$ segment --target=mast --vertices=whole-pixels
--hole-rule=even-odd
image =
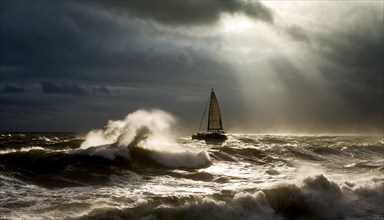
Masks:
[[[218,101],[212,87],[209,110],[208,119],[208,123],[207,130],[210,131],[218,131],[223,130],[222,122],[221,117],[220,110],[219,106]]]
[[[202,118],[197,132],[198,134],[201,128],[201,126],[203,122],[205,116],[206,110],[208,106],[208,105],[210,102],[210,98],[209,98],[206,104]]]

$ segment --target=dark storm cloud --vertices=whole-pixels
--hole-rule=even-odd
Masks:
[[[294,25],[286,29],[286,32],[293,38],[298,41],[302,41],[306,42],[310,41],[310,39],[307,35],[305,30],[298,26]]]
[[[327,60],[332,64],[330,65],[321,65],[319,69],[329,79],[332,84],[332,88],[335,93],[342,96],[347,103],[359,113],[356,118],[359,118],[358,115],[368,117],[372,115],[376,115],[375,120],[383,126],[383,122],[384,108],[383,110],[384,99],[382,91],[384,86],[384,37],[383,16],[382,12],[367,14],[367,21],[362,24],[353,26],[345,31],[341,31],[327,35],[321,35],[315,38],[321,47],[317,51]]]
[[[35,78],[48,78],[77,80],[78,79],[99,81],[108,79],[114,80],[121,75],[115,72],[120,68],[122,63],[134,63],[139,49],[133,43],[140,37],[140,33],[134,25],[125,25],[117,21],[112,15],[100,13],[96,10],[79,7],[73,2],[50,2],[44,1],[22,2],[7,2],[9,11],[2,11],[1,16],[1,65],[8,68],[3,68],[4,79]],[[17,69],[10,74],[12,69]]]
[[[109,96],[110,92],[105,86],[100,86],[98,87],[92,87],[91,89],[93,94],[108,94]]]
[[[80,96],[95,94],[93,95],[101,94],[108,95],[112,93],[104,86],[91,86],[91,87],[76,85],[78,84],[65,84],[67,83],[56,84],[51,82],[45,81],[40,82],[40,83],[42,91],[43,92],[47,94],[68,94]]]
[[[45,107],[49,104],[41,100],[36,99],[26,96],[16,98],[13,96],[3,96],[1,100],[1,104],[3,107],[6,106],[15,106],[19,108],[20,109],[28,109],[28,110],[37,108],[40,109],[41,107]]]
[[[180,62],[185,63],[190,65],[194,63],[194,61],[192,57],[191,57],[189,53],[184,50],[179,51],[176,55],[175,58],[178,62]]]
[[[203,25],[212,24],[218,21],[223,13],[233,14],[238,13],[244,14],[255,19],[271,23],[273,22],[273,16],[271,11],[261,3],[257,1],[226,0],[222,1],[217,0],[209,1],[203,1],[181,0],[183,1],[165,0],[139,1],[122,1],[113,0],[109,1],[92,1],[92,3],[98,2],[101,6],[127,12],[135,16],[151,19],[165,24],[174,25]]]
[[[382,89],[382,79],[384,68],[383,60],[384,52],[384,41],[383,10],[377,10],[375,5],[371,5],[371,7],[363,8],[367,12],[363,13],[356,9],[351,11],[348,15],[354,17],[355,21],[344,20],[339,23],[340,27],[331,29],[332,31],[327,30],[322,32],[306,30],[296,26],[292,28],[288,29],[288,33],[296,39],[307,42],[307,47],[314,53],[318,55],[326,61],[320,64],[320,69],[324,75],[336,83],[341,80],[344,80],[359,84],[365,84],[374,89]],[[358,19],[356,19],[356,14],[360,12]]]
[[[272,66],[280,73],[279,77],[284,83],[291,97],[298,97],[290,102],[290,108],[295,105],[295,110],[299,110],[302,105],[301,116],[309,115],[308,120],[319,124],[326,123],[330,129],[340,127],[358,127],[357,130],[384,130],[384,101],[383,93],[384,81],[383,77],[384,73],[384,40],[383,11],[374,9],[361,10],[357,20],[355,15],[358,10],[352,10],[348,15],[356,20],[342,20],[337,28],[331,27],[323,31],[314,31],[309,27],[292,26],[286,29],[288,35],[298,42],[313,56],[311,65],[319,71],[325,82],[311,81],[311,72],[304,73],[298,69],[292,68],[292,64],[280,58],[272,62]],[[315,117],[319,118],[318,122],[311,120]]]
[[[178,45],[172,42],[172,39],[179,40],[185,36],[164,32],[154,27],[132,21],[119,19],[120,17],[113,14],[103,13],[97,8],[88,8],[77,6],[82,4],[59,2],[55,4],[48,2],[38,2],[34,4],[27,2],[16,2],[8,5],[9,11],[2,12],[1,61],[3,68],[3,79],[16,82],[20,79],[38,79],[72,80],[72,81],[85,80],[89,83],[125,83],[134,84],[146,82],[170,81],[157,73],[164,72],[171,75],[172,79],[183,80],[179,72],[191,72],[191,69],[186,70],[182,63],[187,65],[194,62],[190,51],[183,45]],[[197,51],[192,48],[193,56],[205,56],[201,61],[207,65],[216,66],[214,57],[207,57],[204,49]],[[191,41],[200,40],[191,38]],[[209,64],[210,60],[214,62]]]
[[[26,93],[26,90],[22,87],[17,86],[8,84],[6,84],[1,90],[0,88],[0,92],[3,93]]]
[[[191,116],[195,113],[193,104],[203,98],[201,88],[220,87],[227,87],[225,81],[231,82],[232,75],[230,65],[222,63],[215,57],[206,41],[215,43],[219,40],[214,37],[196,37],[159,30],[156,26],[140,21],[96,7],[86,7],[80,2],[18,1],[1,1],[1,26],[1,82],[11,85],[28,84],[28,93],[17,96],[8,93],[1,96],[1,130],[33,128],[39,124],[38,130],[55,126],[54,120],[60,115],[66,122],[53,130],[77,130],[85,127],[102,126],[104,122],[111,118],[123,117],[126,113],[141,108],[151,108],[156,107]],[[28,100],[35,100],[37,104],[44,99],[44,106],[30,105]],[[192,47],[188,44],[193,41],[205,46]],[[188,110],[178,108],[181,101]],[[41,114],[38,120],[30,115]],[[189,97],[194,102],[186,101],[185,97]],[[108,94],[110,99],[102,99]],[[75,120],[78,116],[82,120]],[[22,117],[24,120],[15,120]],[[20,116],[14,115],[20,112]]]
[[[42,90],[44,93],[51,94],[65,94],[80,95],[84,95],[87,93],[86,90],[78,85],[74,84],[55,84],[50,82],[44,81],[40,83],[42,88]]]
[[[1,130],[26,130],[75,130],[101,127],[108,119],[118,119],[137,109],[158,107],[170,111],[192,126],[199,117],[211,87],[215,88],[221,104],[226,128],[237,123],[241,127],[248,123],[251,132],[255,132],[252,128],[259,125],[272,129],[281,125],[279,120],[305,128],[311,123],[317,126],[323,125],[327,128],[352,121],[360,121],[377,127],[378,116],[383,110],[377,99],[382,99],[383,45],[382,20],[367,20],[363,16],[359,26],[342,29],[322,30],[314,31],[297,23],[284,29],[291,40],[300,45],[315,58],[301,63],[295,61],[301,58],[281,55],[279,51],[272,51],[265,63],[238,65],[235,60],[240,60],[238,48],[229,48],[234,45],[250,48],[254,46],[253,41],[227,43],[225,38],[211,29],[224,13],[230,15],[241,14],[271,24],[278,23],[271,10],[258,1],[231,1],[25,1],[0,1],[0,70],[2,85],[0,96],[1,114]],[[317,69],[326,80],[319,82],[310,68]],[[266,25],[268,29],[277,29],[276,25]],[[202,27],[202,31],[198,33],[193,29]],[[244,92],[246,98],[240,97],[240,90]],[[254,57],[261,57],[261,53],[256,53]],[[270,71],[262,66],[270,65]],[[246,75],[246,70],[255,75]],[[306,70],[302,66],[312,66]],[[249,111],[248,116],[242,113]]]

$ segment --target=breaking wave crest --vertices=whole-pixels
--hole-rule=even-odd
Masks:
[[[197,168],[207,166],[211,161],[207,151],[197,149],[191,146],[181,145],[176,142],[171,130],[172,126],[175,122],[174,116],[164,111],[155,109],[150,111],[140,110],[127,115],[124,120],[110,120],[104,130],[94,130],[88,133],[80,148],[76,153],[85,154],[104,157],[113,161],[117,157],[123,157],[138,162],[153,162],[159,165],[175,168],[181,167],[188,168]]]
[[[340,219],[349,218],[356,219],[365,218],[375,213],[378,219],[384,218],[384,211],[382,207],[382,202],[384,198],[384,184],[382,181],[376,182],[372,181],[369,185],[362,186],[360,187],[342,184],[341,186],[329,180],[322,175],[312,177],[308,177],[299,184],[281,184],[269,189],[254,191],[256,192],[240,192],[230,195],[220,194],[207,197],[198,196],[185,198],[186,197],[175,197],[164,199],[159,202],[156,198],[142,203],[139,207],[120,210],[112,209],[95,209],[84,218],[97,218],[101,216],[113,216],[117,218],[134,219],[222,219],[226,220],[239,219]]]
[[[6,192],[0,200],[0,215],[5,219],[29,219],[40,218],[55,219],[64,217],[72,219],[257,219],[384,219],[384,210],[382,204],[384,197],[383,158],[383,138],[376,136],[327,136],[323,137],[307,136],[233,135],[223,144],[213,145],[184,138],[174,139],[172,133],[174,118],[166,113],[158,110],[134,112],[122,120],[109,122],[105,129],[90,132],[86,140],[73,134],[46,133],[0,134],[0,191]],[[195,169],[172,169],[176,167],[200,167],[211,158],[213,162],[206,164],[210,167]]]

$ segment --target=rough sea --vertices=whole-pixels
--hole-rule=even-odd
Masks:
[[[384,137],[364,135],[284,135],[228,134],[228,140],[222,143],[209,143],[193,140],[188,136],[174,135],[175,119],[169,114],[160,110],[145,111],[141,110],[128,115],[124,120],[109,121],[105,128],[91,131],[85,135],[73,133],[0,133],[0,219],[7,219],[192,219],[338,219],[384,219]]]

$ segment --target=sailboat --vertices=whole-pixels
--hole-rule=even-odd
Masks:
[[[207,131],[205,132],[199,132],[205,115],[208,104],[206,105],[200,125],[197,134],[192,134],[192,139],[214,141],[225,141],[227,138],[223,129],[221,115],[219,106],[218,101],[212,87],[209,102],[209,109],[208,120]]]

